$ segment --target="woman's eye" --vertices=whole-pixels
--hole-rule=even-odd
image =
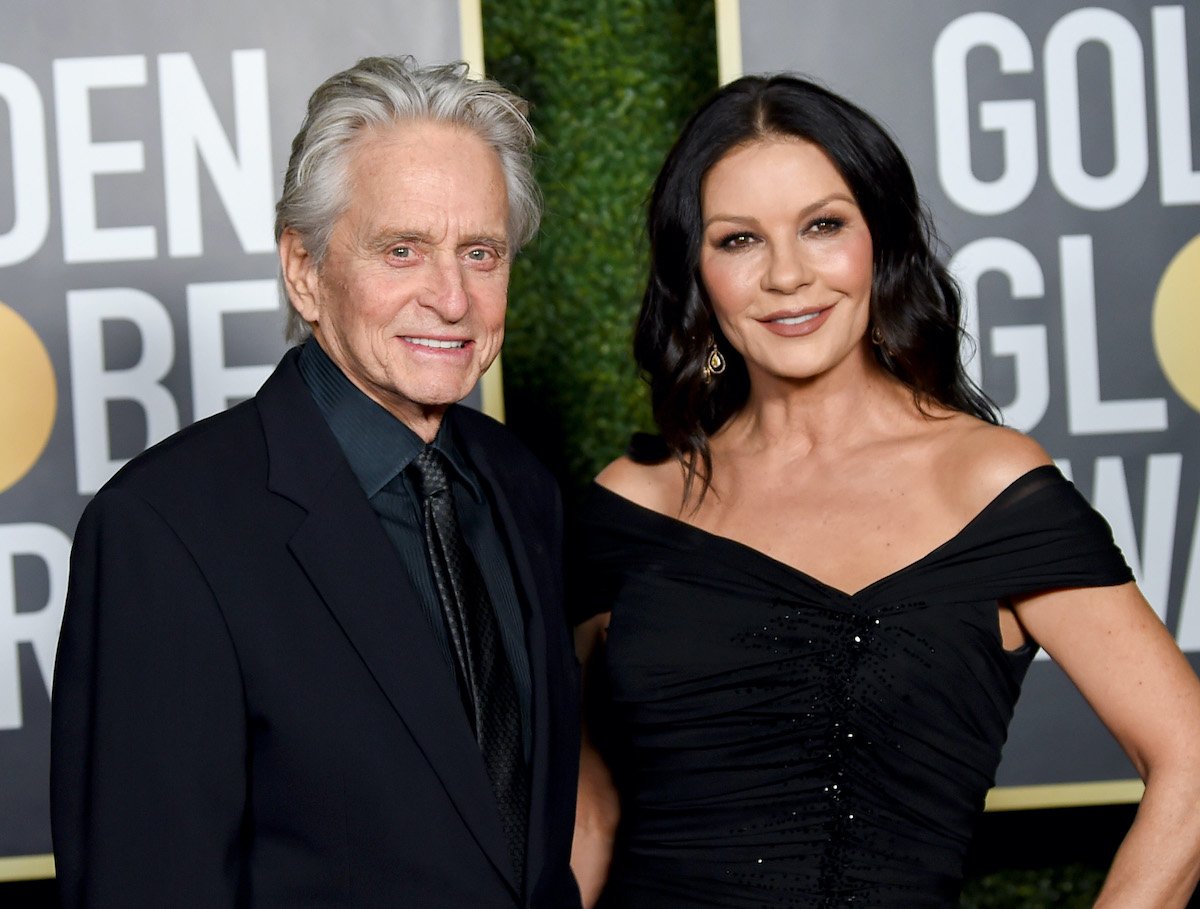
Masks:
[[[816,219],[808,225],[806,232],[821,235],[835,233],[843,227],[845,222],[839,218],[828,217]]]
[[[753,234],[743,232],[739,232],[725,236],[719,243],[720,247],[726,249],[736,249],[745,247],[751,244],[755,239]]]

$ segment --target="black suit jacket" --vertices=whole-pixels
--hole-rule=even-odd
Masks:
[[[72,555],[71,577],[56,669],[52,719],[52,830],[64,907],[455,907],[577,907],[579,898],[567,864],[572,833],[578,740],[576,674],[562,609],[560,505],[547,471],[501,426],[478,412],[455,406],[447,416],[489,492],[523,603],[533,684],[532,792],[526,892],[518,894],[492,792],[456,688],[404,568],[299,374],[291,351],[254,399],[184,430],[135,459],[98,493],[81,518]]]

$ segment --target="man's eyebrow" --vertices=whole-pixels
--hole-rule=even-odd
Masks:
[[[491,246],[501,250],[507,250],[509,244],[505,236],[496,236],[489,234],[480,234],[464,237],[459,244],[460,247],[475,245],[480,245]]]
[[[383,248],[398,242],[421,243],[433,243],[432,236],[424,231],[403,229],[404,230],[384,230],[373,236],[368,244],[373,247]]]
[[[437,241],[430,233],[417,229],[402,229],[398,230],[384,230],[377,233],[366,244],[372,249],[384,249],[398,243],[408,243],[434,245]],[[509,245],[506,235],[495,235],[487,233],[463,237],[458,244],[458,248],[480,245],[493,247],[503,253],[507,253]]]

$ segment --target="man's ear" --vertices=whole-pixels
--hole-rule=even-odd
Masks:
[[[282,276],[289,298],[296,310],[305,321],[311,324],[318,322],[319,312],[319,282],[316,264],[305,247],[302,238],[295,230],[288,228],[282,232],[279,243],[279,252]]]

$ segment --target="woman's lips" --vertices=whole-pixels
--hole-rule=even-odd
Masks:
[[[810,334],[818,330],[828,318],[836,304],[821,308],[798,311],[778,311],[758,320],[766,329],[777,335],[785,337],[797,337]]]

